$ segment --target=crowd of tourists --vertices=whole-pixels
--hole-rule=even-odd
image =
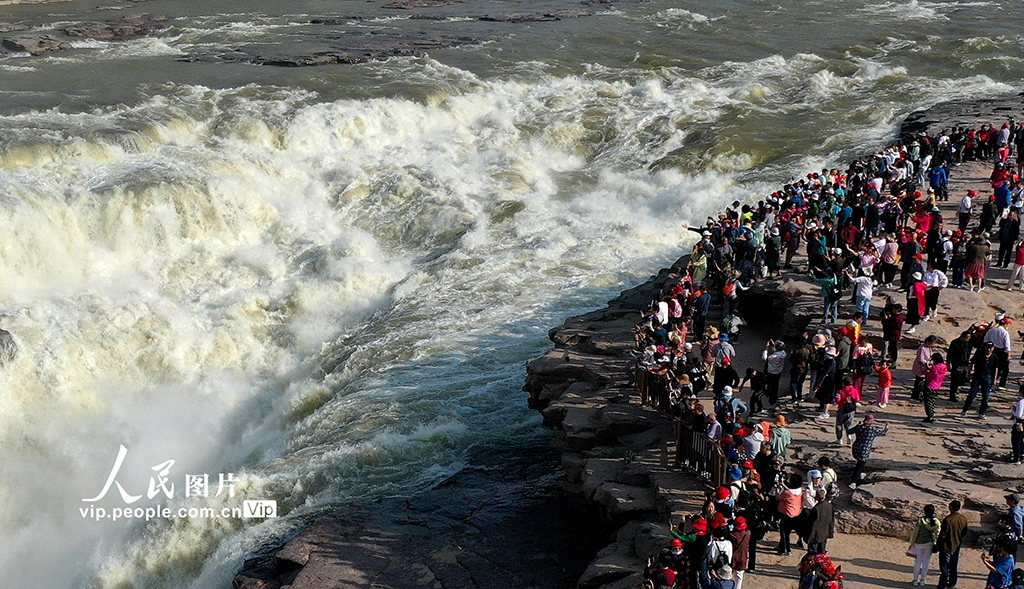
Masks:
[[[798,568],[802,587],[839,589],[843,583],[841,570],[826,554],[835,526],[832,502],[845,488],[854,489],[861,483],[876,440],[890,432],[864,405],[888,405],[904,335],[943,315],[942,292],[951,287],[979,292],[996,287],[1024,290],[1024,243],[1020,231],[1024,192],[1019,173],[1024,161],[1024,127],[1011,120],[1002,125],[952,129],[934,137],[921,133],[849,165],[846,170],[825,169],[789,183],[756,204],[734,203],[700,227],[686,227],[699,235],[684,272],[655,299],[636,329],[640,401],[672,415],[679,424],[717,443],[728,463],[726,480],[709,495],[702,511],[672,525],[673,544],[649,560],[644,574],[649,586],[701,589],[742,589],[744,574],[756,571],[758,546],[770,532],[777,533],[776,553],[791,556],[793,548],[806,551]],[[923,404],[925,423],[936,421],[943,395],[965,416],[976,409],[978,419],[987,418],[992,393],[1006,387],[1012,352],[1011,317],[1000,312],[973,324],[942,351],[933,335],[914,348],[910,398]],[[746,323],[745,293],[756,281],[785,273],[803,273],[820,288],[822,318],[796,341],[768,340],[754,366],[737,368],[736,347]],[[952,501],[943,520],[930,505],[915,524],[907,555],[914,558],[914,585],[925,585],[932,553],[939,552],[939,589],[956,587],[960,543],[967,526],[959,501]],[[808,400],[817,405],[815,420],[834,420],[836,446],[850,446],[853,472],[842,484],[827,455],[812,465],[793,465],[787,453],[792,437],[785,412]],[[1000,534],[985,559],[990,587],[998,589],[1024,582],[1024,571],[1013,571],[1024,511],[1016,495],[1010,495]],[[991,194],[961,194],[955,218],[945,218],[938,203],[950,200],[949,179],[957,164],[974,159],[992,161]],[[1024,386],[1012,411],[1011,462],[1024,462]],[[868,323],[881,326],[881,345],[877,349],[861,335]],[[1014,266],[1006,284],[993,284],[987,269]],[[839,320],[845,299],[850,299],[848,319]]]

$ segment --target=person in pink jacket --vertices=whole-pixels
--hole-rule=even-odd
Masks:
[[[924,391],[924,404],[926,413],[926,417],[923,421],[927,423],[931,423],[935,422],[934,414],[935,412],[935,404],[948,372],[948,366],[944,363],[944,359],[941,353],[935,352],[931,357],[929,366],[925,376]]]

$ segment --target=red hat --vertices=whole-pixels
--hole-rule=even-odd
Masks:
[[[977,191],[973,190],[968,190],[967,193],[968,196],[972,197],[976,197],[977,195]]]
[[[745,468],[749,469],[754,468],[754,464],[752,460],[746,460],[742,463],[742,467]]]
[[[684,546],[681,540],[677,538],[675,538],[671,541],[670,546],[673,548],[680,547]]]
[[[724,501],[730,498],[731,494],[729,490],[726,487],[722,486],[715,489],[715,499],[720,501]]]
[[[695,532],[699,535],[705,535],[708,530],[708,525],[706,519],[702,518],[697,518],[692,525]]]
[[[995,195],[990,195],[989,198],[990,201],[995,201],[996,199]]]
[[[734,519],[734,526],[736,530],[743,530],[747,529],[747,523],[744,517],[741,516]]]
[[[719,512],[720,513],[716,513],[712,520],[711,527],[714,529],[720,528],[726,525],[727,520],[723,514]]]
[[[722,361],[721,361],[723,365],[731,364],[731,359],[727,356],[725,357],[723,357]]]

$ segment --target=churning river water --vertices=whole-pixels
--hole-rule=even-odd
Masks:
[[[685,222],[698,222],[730,200],[753,198],[797,172],[820,168],[885,142],[907,112],[952,99],[1013,94],[1024,79],[1024,5],[1018,2],[719,0],[580,5],[576,2],[466,2],[433,9],[385,10],[385,0],[151,1],[128,9],[168,15],[167,28],[145,38],[122,42],[76,41],[74,50],[41,57],[0,53],[0,326],[13,334],[20,354],[0,371],[0,585],[12,587],[226,587],[246,553],[312,515],[348,503],[411,494],[459,471],[476,451],[498,444],[538,444],[547,434],[521,392],[525,361],[547,348],[546,330],[570,314],[595,307],[681,253]],[[240,46],[299,50],[341,37],[373,34],[466,36],[476,43],[383,62],[298,69],[178,59]],[[244,499],[276,499],[281,517],[271,520],[191,518],[145,522],[93,521],[79,512],[102,489],[122,444],[129,450],[116,480],[132,495],[144,494],[154,466],[173,459],[174,498],[144,496],[136,505],[235,507]],[[0,6],[0,20],[50,27],[123,14],[96,8],[118,0],[80,0],[56,5]],[[184,473],[235,473],[237,496],[183,497]],[[591,15],[552,22],[483,23],[474,16],[573,9]],[[115,486],[98,505],[125,505]],[[317,16],[338,19],[331,25],[309,24]]]

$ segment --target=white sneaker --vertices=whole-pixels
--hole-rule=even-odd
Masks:
[[[887,404],[880,404],[879,407],[882,408],[886,408]]]
[[[978,290],[978,292],[980,292],[985,291],[987,287],[980,287]]]
[[[916,331],[916,327],[911,327],[910,329],[906,330],[906,333],[911,334],[915,332]]]

